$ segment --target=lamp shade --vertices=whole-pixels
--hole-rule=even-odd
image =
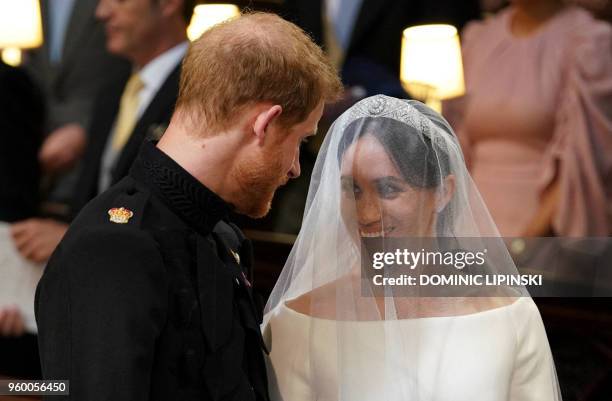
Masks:
[[[400,78],[405,89],[414,97],[420,99],[434,98],[438,100],[450,98],[462,95],[465,91],[460,43],[456,28],[450,25],[437,24],[409,27],[403,31],[400,73]]]
[[[40,8],[38,0],[0,0],[0,48],[31,48],[40,46],[43,40],[42,31]]]
[[[187,29],[188,38],[193,41],[200,37],[208,29],[217,24],[229,19],[240,15],[240,10],[236,5],[230,4],[202,4],[195,7],[190,23]]]

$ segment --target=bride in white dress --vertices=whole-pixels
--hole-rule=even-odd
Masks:
[[[539,311],[523,287],[497,287],[486,290],[444,287],[375,285],[367,271],[372,261],[364,256],[372,253],[372,240],[388,252],[403,244],[403,248],[414,248],[414,239],[434,238],[442,251],[444,240],[452,239],[453,249],[474,249],[474,242],[487,249],[486,264],[455,271],[464,276],[476,272],[490,274],[517,274],[516,269],[468,173],[457,141],[450,127],[442,117],[421,103],[376,95],[357,103],[336,121],[327,135],[313,171],[302,228],[279,280],[268,302],[262,328],[270,351],[267,363],[271,399],[275,401],[395,401],[399,400],[422,401],[549,401],[561,399],[552,357]],[[420,264],[411,271],[426,274],[441,267]],[[381,274],[387,278],[394,273],[383,269]]]

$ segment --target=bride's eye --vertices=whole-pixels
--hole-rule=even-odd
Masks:
[[[377,183],[376,186],[377,191],[380,197],[384,199],[393,199],[397,197],[403,190],[398,186],[390,183],[386,183]]]

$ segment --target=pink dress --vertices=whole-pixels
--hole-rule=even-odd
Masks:
[[[575,7],[566,7],[529,37],[514,37],[510,31],[512,8],[507,8],[488,20],[469,24],[463,35],[463,43],[466,95],[445,104],[445,111],[461,140],[471,173],[502,235],[507,236],[521,235],[538,210],[541,193],[556,176],[559,181],[560,199],[553,221],[553,229],[557,235],[578,236],[606,236],[611,232],[610,205],[612,190],[612,30],[607,23],[596,21],[587,12]]]

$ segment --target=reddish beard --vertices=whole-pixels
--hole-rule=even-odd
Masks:
[[[259,157],[241,161],[235,167],[230,176],[238,184],[239,192],[234,202],[238,212],[253,218],[261,218],[268,214],[276,189],[287,182],[287,176],[285,172],[282,172],[282,161],[277,152],[273,152],[267,151]]]

